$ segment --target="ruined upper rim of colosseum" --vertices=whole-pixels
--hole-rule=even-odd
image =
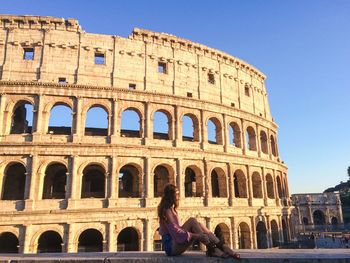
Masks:
[[[0,205],[0,252],[18,252],[22,253],[137,250],[148,251],[161,249],[156,212],[164,184],[175,183],[180,189],[180,214],[182,221],[193,216],[222,237],[232,248],[263,248],[277,246],[293,237],[291,226],[291,206],[288,187],[287,168],[279,156],[277,140],[277,126],[270,113],[264,75],[254,67],[239,59],[215,49],[167,34],[137,29],[127,38],[116,36],[85,33],[76,20],[49,17],[0,15]]]

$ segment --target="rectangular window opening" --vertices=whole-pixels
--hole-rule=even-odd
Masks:
[[[249,87],[245,87],[245,95],[249,97],[250,97],[250,92]]]
[[[61,84],[67,84],[66,78],[62,77],[61,76],[58,80],[58,83]]]
[[[193,97],[191,92],[187,92],[187,97],[192,98]]]
[[[215,78],[214,74],[210,73],[208,75],[208,83],[213,84],[215,84]]]
[[[34,48],[24,48],[24,55],[23,59],[26,60],[34,60]]]
[[[129,88],[128,86],[129,90],[136,90],[136,84],[130,83],[129,84]]]
[[[158,73],[167,74],[167,67],[166,63],[162,62],[158,62]]]
[[[231,107],[235,107],[235,103],[232,102],[231,105]]]
[[[94,61],[95,65],[104,65],[105,63],[105,54],[103,53],[95,53],[95,57]]]

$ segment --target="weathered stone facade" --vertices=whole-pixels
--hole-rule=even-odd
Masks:
[[[343,219],[342,209],[340,197],[340,193],[313,193],[309,194],[292,194],[292,202],[294,207],[292,216],[294,228],[296,233],[300,232],[321,230],[322,231],[330,230],[339,228],[344,224]]]
[[[290,237],[291,210],[288,187],[287,168],[279,157],[277,143],[277,126],[270,114],[263,74],[251,65],[220,51],[167,34],[135,29],[128,39],[116,36],[91,34],[83,31],[76,20],[47,17],[19,16],[0,16],[1,25],[0,34],[0,197],[0,242],[18,245],[18,252],[31,253],[58,250],[48,240],[61,245],[62,252],[135,250],[152,251],[158,244],[156,208],[163,185],[168,182],[176,183],[180,190],[180,214],[182,221],[194,216],[214,231],[221,230],[226,242],[234,248],[260,248],[274,246]],[[50,114],[56,105],[63,105],[71,109],[72,127],[49,127]],[[108,120],[108,127],[104,129],[90,129],[85,125],[88,111],[94,107],[103,108]],[[123,113],[127,110],[135,111],[139,119],[139,131],[128,131],[121,128]],[[155,112],[165,113],[169,130],[164,135],[153,131]],[[194,136],[183,136],[183,117],[188,117],[192,122]],[[210,121],[215,126],[215,140],[208,140],[208,127]],[[31,125],[26,118],[29,113],[34,117]]]

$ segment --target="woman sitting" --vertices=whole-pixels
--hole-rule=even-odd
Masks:
[[[236,259],[240,259],[240,255],[236,253],[221,241],[203,225],[194,218],[188,219],[181,227],[179,220],[178,215],[176,210],[179,204],[179,191],[176,186],[169,184],[164,188],[164,192],[158,207],[158,215],[160,223],[159,232],[162,237],[162,241],[165,251],[168,256],[176,256],[182,254],[186,249],[192,245],[193,241],[201,241],[207,248],[207,256],[224,257],[222,258],[232,257]]]

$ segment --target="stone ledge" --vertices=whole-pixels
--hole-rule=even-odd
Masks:
[[[180,256],[174,257],[168,257],[162,252],[126,252],[104,253],[63,253],[41,254],[0,254],[0,263],[19,262],[68,262],[79,262],[128,263],[138,263],[179,262],[205,262],[218,263],[222,262],[263,263],[304,263],[308,262],[327,263],[336,262],[343,263],[350,262],[350,249],[300,249],[296,250],[276,249],[269,249],[265,250],[240,250],[242,260],[238,261],[233,259],[207,258],[203,252],[188,252]]]

